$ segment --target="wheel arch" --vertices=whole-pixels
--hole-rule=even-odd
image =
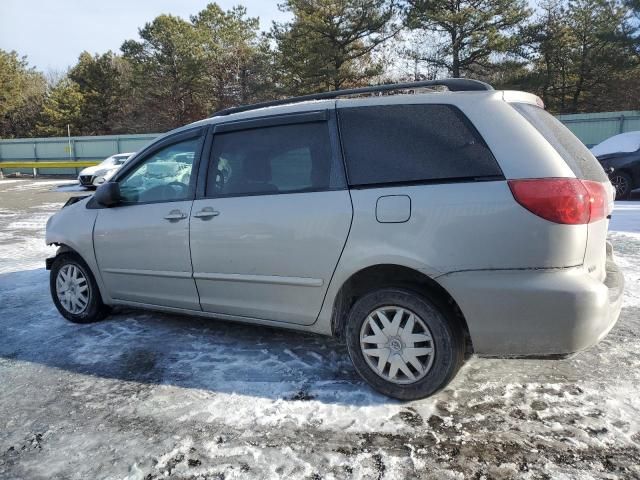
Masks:
[[[474,351],[469,330],[466,320],[458,304],[448,291],[435,280],[424,273],[407,266],[386,263],[368,266],[361,269],[352,274],[341,286],[336,295],[334,301],[331,322],[331,332],[333,336],[342,337],[348,312],[359,297],[375,288],[394,287],[403,287],[413,290],[417,293],[426,295],[444,303],[450,307],[465,335],[466,354],[470,354]]]
[[[52,242],[51,245],[55,245],[58,247],[53,258],[47,260],[47,269],[51,269],[49,267],[52,262],[61,255],[67,254],[71,254],[76,256],[83,261],[83,262],[88,268],[96,283],[103,302],[106,304],[110,303],[111,299],[107,292],[102,280],[102,278],[96,264],[90,259],[85,258],[77,249],[65,243],[56,242]]]
[[[86,260],[74,249],[68,245],[64,244],[59,244],[57,249],[56,252],[56,257],[62,254],[67,253],[71,253],[76,255],[83,259],[84,260],[86,264]]]
[[[65,243],[60,243],[56,242],[49,244],[57,246],[57,250],[56,250],[55,254],[51,260],[55,260],[58,257],[65,254],[71,254],[76,256],[80,258],[85,264],[90,265],[87,261],[76,249],[69,245]],[[95,272],[92,271],[91,273],[95,276]]]
[[[47,244],[49,245],[58,247],[53,257],[46,258],[46,269],[51,271],[51,267],[56,258],[64,254],[68,253],[76,255],[80,258],[86,263],[87,263],[85,259],[73,248],[66,244],[55,242]]]

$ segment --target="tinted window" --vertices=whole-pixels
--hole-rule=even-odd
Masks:
[[[119,182],[121,194],[126,202],[178,201],[188,199],[192,183],[191,173],[194,157],[200,143],[200,138],[194,138],[166,146],[147,157],[123,178]]]
[[[531,123],[553,147],[560,155],[578,178],[602,182],[607,181],[607,177],[602,167],[584,144],[566,127],[560,121],[540,107],[521,103],[512,106]]]
[[[328,126],[325,121],[259,128],[215,134],[208,177],[207,196],[287,193],[329,189],[336,186],[338,177],[332,164],[332,157]]]
[[[367,107],[345,108],[339,110],[341,133],[347,165],[348,178],[351,185],[361,185],[400,182],[409,182],[503,176],[501,171],[488,148],[470,123],[456,108],[446,105],[395,105]]]

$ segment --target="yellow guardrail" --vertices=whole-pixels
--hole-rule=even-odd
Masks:
[[[0,160],[0,169],[7,168],[35,168],[39,169],[48,168],[70,168],[94,166],[100,163],[99,161],[43,161],[39,162],[31,161],[7,161],[1,162]]]

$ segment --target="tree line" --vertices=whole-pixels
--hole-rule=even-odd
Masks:
[[[66,135],[68,127],[73,135],[161,132],[206,117],[214,111],[231,106],[284,97],[372,84],[449,77],[468,77],[487,81],[496,87],[529,91],[538,94],[552,113],[568,113],[640,109],[640,0],[543,0],[532,6],[524,0],[287,0],[279,6],[292,20],[274,23],[268,32],[261,32],[258,18],[252,17],[241,5],[225,11],[214,2],[187,20],[171,15],[160,15],[139,29],[139,38],[124,41],[119,52],[82,53],[75,64],[62,74],[46,74],[29,66],[27,59],[14,52],[0,51],[0,138]]]

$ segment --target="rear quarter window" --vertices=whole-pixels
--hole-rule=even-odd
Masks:
[[[555,117],[543,109],[531,104],[515,103],[511,104],[551,145],[565,161],[577,178],[594,181],[605,182],[608,178],[602,167],[586,146],[565,126]]]
[[[347,167],[349,185],[356,186],[395,183],[463,181],[503,178],[502,172],[490,150],[468,119],[455,106],[434,104],[398,105],[339,108],[340,131]]]

